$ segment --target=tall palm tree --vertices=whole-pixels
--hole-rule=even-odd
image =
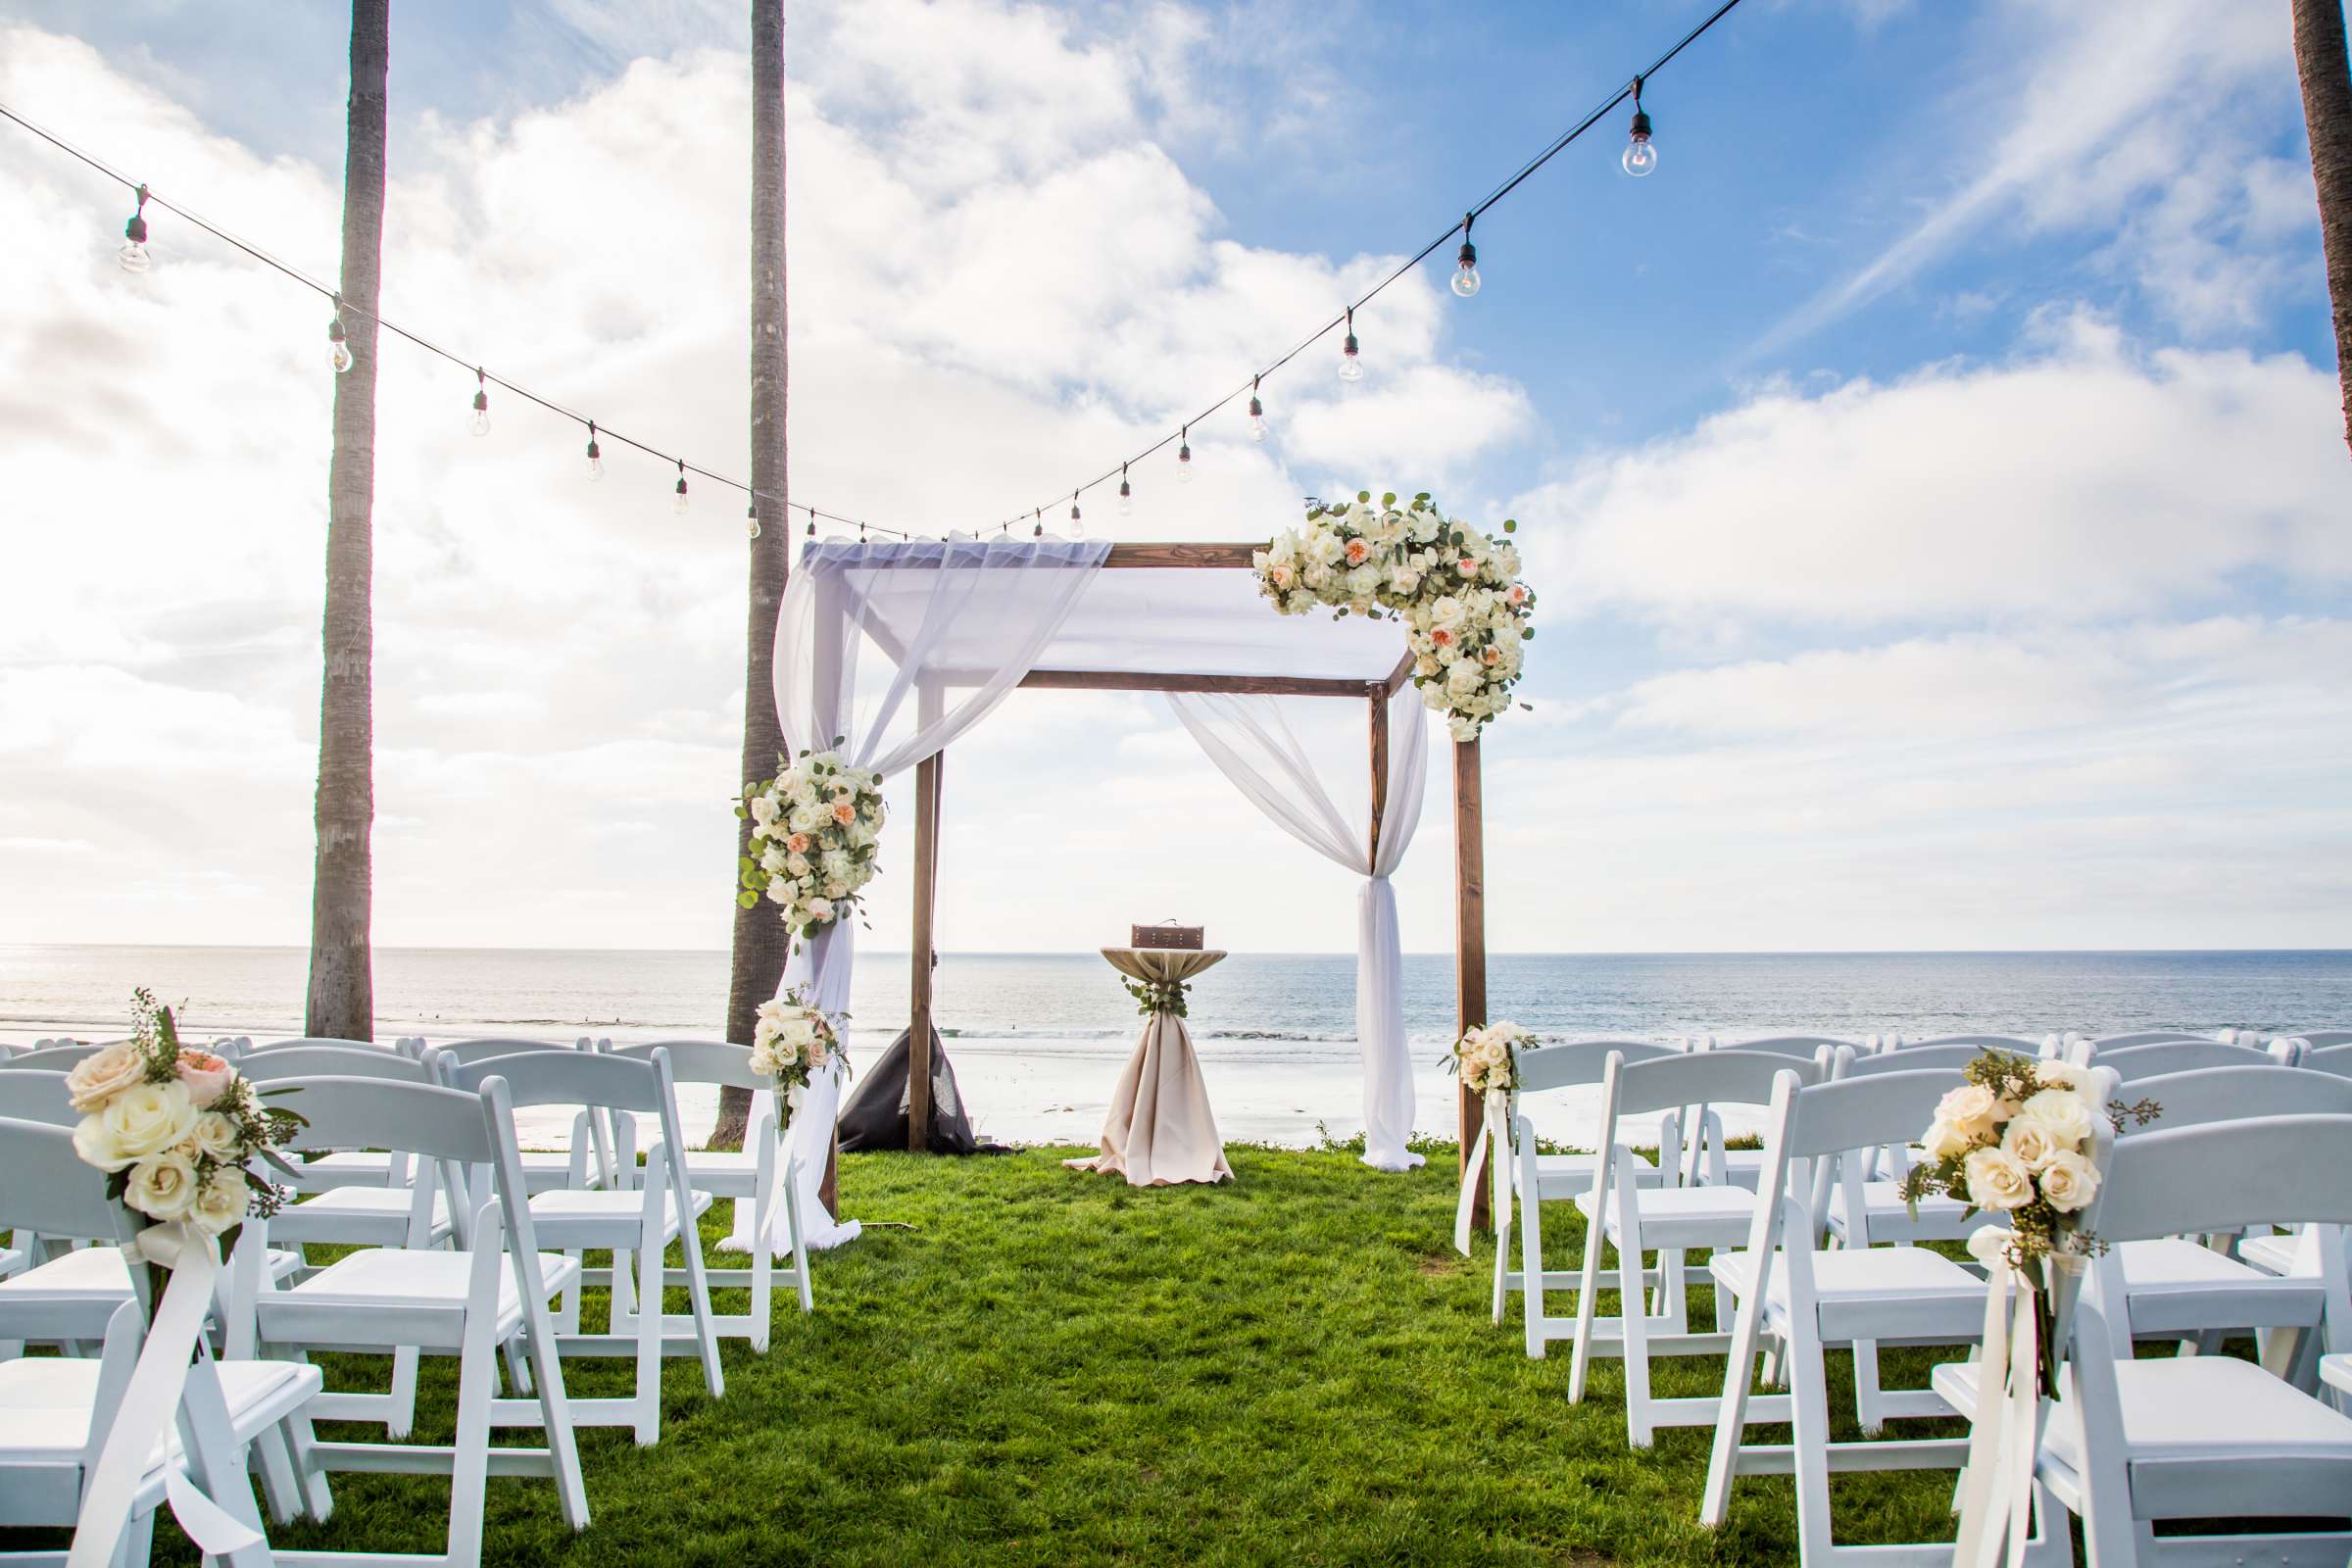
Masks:
[[[760,497],[781,496],[787,491],[787,322],[785,236],[785,87],[783,0],[752,0],[753,134],[752,141],[751,463],[753,490]],[[789,521],[783,508],[765,500],[754,501],[760,531],[750,542],[746,679],[741,780],[772,775],[784,743],[772,694],[773,634],[789,569]],[[775,996],[787,958],[788,929],[767,905],[734,908],[726,1039],[750,1043],[760,1003]],[[725,1089],[712,1145],[740,1146],[748,1118],[749,1093]],[[737,857],[751,854],[748,818],[738,828]],[[729,861],[729,885],[734,888],[735,861]]]
[[[2344,410],[2347,446],[2352,446],[2352,65],[2348,65],[2343,0],[2292,0],[2294,46],[2318,197]]]
[[[377,329],[386,170],[389,0],[353,0],[339,313],[354,363],[336,378],[323,624],[323,667],[311,957],[305,1030],[311,1036],[372,1039],[370,830],[372,818],[371,579]]]

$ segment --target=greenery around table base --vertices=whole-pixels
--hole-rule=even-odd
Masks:
[[[1129,995],[1138,1003],[1138,1013],[1149,1017],[1162,1009],[1178,1017],[1189,1016],[1187,998],[1189,986],[1183,981],[1152,981],[1127,978],[1122,982]]]
[[[1451,1146],[1426,1146],[1429,1167],[1403,1176],[1367,1174],[1348,1148],[1274,1152],[1228,1144],[1237,1183],[1132,1192],[1120,1184],[1073,1180],[1046,1149],[986,1161],[856,1153],[841,1161],[845,1213],[915,1227],[878,1230],[816,1262],[817,1314],[804,1318],[780,1291],[770,1351],[725,1341],[726,1398],[708,1400],[692,1360],[669,1361],[660,1446],[639,1451],[623,1428],[581,1433],[593,1526],[572,1537],[547,1482],[492,1479],[484,1560],[504,1566],[962,1565],[1562,1564],[1758,1564],[1795,1561],[1793,1496],[1787,1477],[1740,1481],[1730,1525],[1717,1536],[1694,1523],[1708,1455],[1705,1429],[1666,1430],[1649,1453],[1626,1447],[1619,1364],[1599,1361],[1585,1404],[1567,1404],[1568,1346],[1527,1360],[1518,1329],[1489,1322],[1491,1250],[1465,1260],[1447,1246],[1454,1196]],[[422,1477],[338,1475],[330,1523],[272,1530],[279,1546],[438,1550],[447,1483]],[[1841,1475],[1834,1481],[1841,1542],[1949,1539],[1949,1473]],[[416,1441],[450,1442],[456,1363],[427,1358]],[[1659,1395],[1715,1394],[1719,1358],[1655,1362]],[[629,1361],[568,1363],[574,1394],[626,1394]],[[1935,1351],[1883,1351],[1890,1387],[1920,1387]],[[1847,1358],[1832,1355],[1840,1437],[1852,1437]],[[158,1562],[194,1561],[169,1521],[158,1527]],[[1703,1288],[1693,1321],[1712,1321]]]

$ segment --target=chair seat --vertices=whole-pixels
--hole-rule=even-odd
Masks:
[[[1591,1189],[1600,1158],[1596,1153],[1570,1152],[1538,1154],[1536,1159],[1539,1196],[1544,1200],[1569,1199]],[[1642,1187],[1655,1187],[1662,1175],[1654,1165],[1640,1161],[1637,1179]]]
[[[11,1248],[0,1247],[0,1278],[5,1278],[13,1274],[24,1266],[28,1260],[24,1251]]]
[[[2320,1363],[2320,1376],[2328,1386],[2352,1394],[2352,1353],[2338,1353],[2324,1356]]]
[[[380,1245],[396,1245],[409,1222],[416,1196],[411,1190],[354,1186],[329,1189],[282,1210],[270,1221],[272,1236],[288,1242],[370,1242]],[[435,1242],[450,1234],[451,1224],[446,1196],[438,1193],[432,1199],[430,1226]]]
[[[645,1203],[643,1191],[564,1190],[538,1193],[528,1199],[534,1230],[542,1244],[563,1247],[633,1247],[640,1232]],[[662,1233],[664,1242],[677,1236],[679,1229],[675,1199],[665,1192],[662,1196]],[[708,1211],[713,1200],[709,1192],[692,1192],[695,1215]]]
[[[759,1154],[748,1149],[743,1151],[690,1151],[682,1158],[690,1187],[724,1198],[755,1196]],[[776,1161],[781,1164],[780,1152]]]
[[[86,1446],[102,1363],[94,1358],[31,1357],[0,1362],[0,1464],[73,1463],[80,1458]],[[237,1440],[246,1442],[319,1390],[321,1375],[317,1367],[284,1361],[229,1360],[216,1363]],[[170,1431],[150,1456],[149,1466],[159,1466],[181,1449],[176,1431]]]
[[[298,1165],[305,1187],[321,1186],[330,1188],[345,1185],[386,1187],[390,1185],[393,1155],[385,1152],[347,1151],[326,1153],[303,1160]]]
[[[1901,1183],[1891,1180],[1864,1181],[1862,1203],[1872,1241],[1962,1240],[1983,1226],[2000,1223],[1997,1218],[1980,1211],[1972,1215],[1962,1200],[1929,1194],[1918,1199],[1916,1220],[1901,1193]],[[1843,1237],[1849,1234],[1848,1192],[1842,1184],[1832,1189],[1827,1219],[1832,1233]]]
[[[1987,1285],[1953,1260],[1920,1247],[1819,1250],[1811,1254],[1822,1338],[1827,1343],[1844,1343],[1856,1339],[1890,1340],[1931,1339],[1952,1344],[1977,1340],[1982,1331]],[[1755,1253],[1744,1250],[1715,1252],[1708,1261],[1711,1275],[1737,1296],[1744,1298],[1754,1289]],[[1772,1268],[1765,1298],[1769,1316],[1785,1322],[1788,1304],[1788,1271],[1784,1261]]]
[[[2285,1460],[2322,1460],[2352,1466],[2352,1420],[2253,1364],[2232,1357],[2201,1355],[2135,1359],[2115,1364],[2127,1462],[2269,1463]],[[1979,1363],[1952,1363],[1934,1368],[1933,1388],[1965,1416],[1976,1410]],[[2051,1419],[2046,1440],[2053,1454],[2071,1466],[2078,1462],[2081,1424],[2069,1401],[2060,1400]],[[2324,1514],[2345,1510],[2315,1496],[2309,1512]]]
[[[1645,1246],[1675,1248],[1728,1246],[1744,1239],[1758,1200],[1756,1193],[1735,1186],[1638,1188],[1633,1195]],[[1602,1217],[1604,1232],[1613,1238],[1618,1231],[1616,1199],[1613,1194]],[[1593,1212],[1593,1193],[1588,1192],[1575,1198],[1578,1208],[1589,1216]]]
[[[2190,1333],[2206,1329],[2306,1327],[2318,1324],[2325,1306],[2325,1291],[2320,1279],[2272,1275],[2184,1238],[2129,1241],[2116,1248],[2128,1293],[2133,1332],[2138,1337]]]
[[[2289,1232],[2245,1238],[2239,1245],[2237,1255],[2246,1262],[2272,1275],[2282,1276],[2305,1272],[2300,1266],[2303,1238],[2300,1233]]]
[[[1758,1187],[1764,1165],[1764,1152],[1760,1150],[1725,1150],[1721,1152],[1725,1181],[1729,1184],[1752,1191]],[[1712,1155],[1701,1164],[1702,1173],[1709,1172],[1712,1164]]]
[[[262,1340],[275,1342],[271,1324],[302,1308],[381,1309],[396,1312],[430,1312],[463,1315],[469,1296],[473,1254],[436,1250],[370,1249],[353,1252],[283,1291],[263,1296],[259,1302]],[[502,1339],[521,1323],[521,1302],[513,1256],[501,1259],[496,1333]],[[578,1274],[578,1264],[561,1253],[538,1253],[543,1292],[551,1300]]]
[[[130,1298],[132,1288],[128,1264],[120,1249],[109,1246],[90,1246],[70,1250],[49,1261],[0,1281],[0,1298],[48,1302],[82,1300],[113,1303]],[[300,1255],[289,1250],[271,1249],[269,1254],[272,1279],[284,1280],[301,1267]]]

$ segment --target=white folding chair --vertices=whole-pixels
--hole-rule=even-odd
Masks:
[[[2094,1065],[2114,1070],[2123,1085],[2130,1086],[2149,1077],[2226,1066],[2268,1067],[2293,1065],[2295,1054],[2293,1046],[2283,1039],[2262,1048],[2204,1039],[2155,1042],[2094,1050],[2090,1042],[2077,1042],[2070,1055],[2076,1065]]]
[[[2352,1220],[2352,1116],[2292,1114],[2146,1131],[2101,1143],[2103,1181],[2083,1224],[2111,1248],[2089,1260],[2079,1299],[2061,1313],[2060,1334],[2067,1346],[2063,1389],[2035,1457],[2036,1478],[2081,1520],[2090,1568],[2205,1568],[2228,1563],[2279,1563],[2288,1568],[2340,1568],[2352,1551],[2352,1532],[2344,1529],[2156,1534],[2159,1522],[2352,1520],[2352,1419],[2249,1362],[2227,1356],[2135,1357],[2135,1327],[2121,1255],[2123,1246],[2179,1233],[2222,1231],[2270,1220],[2306,1221],[2317,1228],[2330,1289],[2326,1330],[2330,1354],[2352,1346],[2352,1303],[2344,1298],[2344,1226]],[[1933,1383],[1956,1408],[1973,1412],[1980,1392],[1977,1365],[1938,1365]]]
[[[1802,1088],[1791,1070],[1775,1085],[1763,1184],[1744,1250],[1716,1250],[1708,1264],[1719,1291],[1739,1303],[1700,1516],[1710,1529],[1725,1523],[1737,1474],[1793,1474],[1798,1517],[1799,1561],[1811,1568],[1861,1562],[1949,1568],[1951,1544],[1839,1545],[1833,1539],[1830,1478],[1838,1472],[1927,1468],[1958,1470],[1966,1463],[1966,1438],[1835,1442],[1829,1412],[1825,1350],[1839,1346],[1864,1347],[1975,1344],[1982,1336],[1987,1285],[1961,1265],[1923,1247],[1819,1249],[1820,1189],[1833,1182],[1854,1186],[1871,1152],[1929,1123],[1941,1097],[1961,1080],[1956,1071],[1887,1072]],[[1863,1406],[1865,1432],[1888,1417],[1948,1418],[1952,1408],[1932,1390],[1886,1392],[1875,1388],[1876,1410]],[[1761,1338],[1779,1341],[1788,1394],[1757,1396],[1750,1392]],[[2065,1561],[2066,1538],[2045,1506],[2030,1561]],[[1749,1444],[1744,1429],[1759,1423],[1788,1423],[1792,1439],[1787,1444]]]
[[[742,1268],[706,1268],[710,1290],[745,1290],[749,1296],[748,1312],[715,1314],[712,1321],[719,1336],[745,1338],[758,1352],[768,1348],[771,1327],[771,1291],[778,1278],[797,1291],[802,1312],[812,1311],[811,1278],[799,1208],[799,1163],[782,1146],[776,1081],[751,1071],[749,1048],[723,1042],[676,1040],[614,1048],[615,1055],[645,1059],[658,1050],[668,1053],[673,1083],[742,1089],[751,1096],[752,1110],[742,1149],[731,1152],[679,1147],[675,1155],[689,1186],[716,1200],[752,1205],[750,1265]],[[685,1283],[684,1270],[672,1267],[664,1277],[668,1285]],[[789,1269],[776,1269],[779,1255],[790,1258]]]
[[[2320,1031],[2293,1038],[2302,1048],[2297,1058],[2297,1064],[2313,1070],[2327,1072],[2337,1076],[2352,1077],[2352,1033],[2337,1031]]]
[[[629,1425],[640,1447],[655,1445],[660,1433],[662,1360],[666,1354],[699,1355],[710,1395],[722,1396],[724,1386],[696,1222],[712,1200],[691,1188],[671,1152],[683,1148],[666,1052],[657,1048],[642,1059],[591,1052],[530,1052],[483,1059],[452,1070],[454,1084],[468,1089],[501,1078],[515,1106],[573,1105],[590,1114],[623,1112],[614,1179],[600,1188],[580,1187],[533,1193],[526,1203],[541,1243],[576,1258],[590,1250],[610,1250],[610,1333],[580,1332],[578,1294],[588,1275],[576,1275],[557,1314],[558,1349],[566,1355],[635,1358],[634,1396],[626,1398],[573,1397],[569,1402],[574,1425]],[[680,1335],[664,1334],[670,1318],[663,1310],[664,1253],[671,1240],[682,1240],[690,1310]],[[661,1137],[648,1148],[640,1186],[634,1153],[625,1141],[637,1113],[654,1116]]]
[[[559,1151],[522,1150],[519,1160],[531,1193],[612,1185],[614,1175],[610,1128],[606,1121],[584,1110],[575,1116],[566,1148]],[[491,1037],[457,1041],[432,1049],[446,1070],[452,1071],[488,1058],[531,1052],[588,1052],[596,1049],[596,1041],[584,1036],[569,1044],[535,1039]]]
[[[0,1070],[68,1071],[105,1048],[97,1043],[60,1041],[56,1042],[37,1042],[33,1050],[17,1053],[0,1060]]]
[[[309,1120],[295,1144],[337,1149],[369,1143],[438,1163],[448,1191],[464,1191],[466,1169],[487,1166],[492,1195],[477,1207],[462,1203],[455,1218],[460,1250],[359,1250],[295,1284],[257,1292],[259,1334],[265,1347],[302,1360],[314,1349],[386,1354],[406,1346],[459,1357],[456,1444],[448,1446],[350,1442],[319,1442],[315,1456],[324,1469],[446,1474],[451,1480],[445,1549],[422,1557],[378,1553],[278,1552],[279,1563],[382,1567],[399,1562],[471,1568],[478,1563],[488,1475],[552,1477],[564,1518],[574,1531],[587,1527],[588,1508],[548,1302],[570,1282],[578,1266],[560,1254],[541,1253],[525,1195],[505,1081],[493,1075],[473,1095],[447,1088],[371,1079],[318,1078],[301,1081],[301,1111]],[[387,1395],[329,1391],[315,1400],[316,1418],[383,1423]],[[504,1348],[518,1386],[526,1365],[532,1399],[495,1397],[496,1361]],[[545,1447],[490,1446],[494,1426],[538,1426],[545,1433]],[[248,1220],[248,1237],[268,1221]]]
[[[1641,1186],[1638,1157],[1620,1135],[1625,1117],[1695,1104],[1768,1105],[1778,1073],[1792,1073],[1800,1083],[1818,1083],[1827,1073],[1826,1057],[1808,1060],[1764,1051],[1684,1054],[1631,1064],[1613,1052],[1604,1071],[1601,1113],[1602,1147],[1609,1154],[1593,1187],[1574,1200],[1589,1220],[1578,1296],[1569,1400],[1580,1402],[1594,1356],[1620,1356],[1624,1364],[1629,1442],[1647,1448],[1659,1425],[1705,1424],[1714,1418],[1716,1399],[1651,1397],[1648,1357],[1720,1353],[1730,1346],[1729,1301],[1718,1298],[1716,1333],[1690,1332],[1685,1259],[1689,1250],[1736,1247],[1747,1236],[1758,1200],[1755,1192],[1729,1183]],[[1616,1318],[1598,1319],[1596,1305],[1604,1243],[1617,1249],[1620,1310]],[[1645,1253],[1656,1251],[1660,1311],[1652,1315],[1645,1299]]]
[[[115,1296],[59,1291],[0,1293],[0,1335],[16,1342],[96,1342],[102,1348],[94,1358],[14,1356],[0,1361],[0,1527],[67,1527],[75,1524],[85,1488],[109,1436],[145,1337],[148,1309],[143,1269],[137,1290]],[[144,1563],[156,1509],[164,1500],[171,1470],[185,1474],[238,1522],[259,1528],[242,1455],[252,1449],[273,1512],[282,1521],[304,1510],[323,1520],[330,1501],[316,1469],[308,1404],[320,1388],[317,1369],[286,1361],[216,1361],[200,1340],[179,1412],[137,1485],[122,1561]],[[0,1117],[0,1225],[13,1224],[49,1234],[95,1236],[119,1245],[136,1233],[136,1217],[104,1196],[105,1178],[79,1159],[67,1127]],[[2,1562],[63,1562],[63,1553],[7,1553]],[[115,1246],[89,1250],[122,1256]]]
[[[1673,1048],[1642,1042],[1602,1040],[1552,1044],[1518,1053],[1510,1092],[1509,1127],[1516,1156],[1505,1146],[1504,1127],[1486,1128],[1496,1184],[1511,1183],[1521,1243],[1521,1267],[1510,1269],[1510,1221],[1497,1222],[1493,1311],[1497,1325],[1505,1319],[1509,1293],[1522,1293],[1526,1353],[1541,1359],[1549,1341],[1574,1337],[1574,1316],[1547,1312],[1546,1291],[1575,1288],[1580,1275],[1568,1270],[1547,1271],[1543,1264],[1543,1201],[1570,1200],[1592,1189],[1606,1152],[1539,1153],[1532,1122],[1521,1110],[1525,1097],[1600,1084],[1612,1053],[1633,1063],[1682,1054]],[[1671,1111],[1662,1123],[1658,1165],[1635,1159],[1635,1180],[1649,1187],[1680,1166],[1680,1111]]]
[[[1993,1034],[1958,1034],[1911,1039],[1890,1035],[1885,1037],[1882,1054],[1895,1053],[1910,1054],[1924,1049],[1966,1048],[1976,1052],[1992,1051],[2034,1058],[2042,1054],[2046,1042]]]
[[[1755,1191],[1763,1159],[1761,1149],[1730,1149],[1721,1117],[1702,1105],[1693,1107],[1692,1136],[1686,1152],[1690,1178],[1703,1184],[1728,1183]],[[1693,1043],[1693,1049],[1717,1052],[1748,1052],[1779,1055],[1800,1060],[1831,1060],[1840,1049],[1867,1054],[1871,1046],[1825,1036],[1788,1035],[1723,1043],[1708,1035]]]

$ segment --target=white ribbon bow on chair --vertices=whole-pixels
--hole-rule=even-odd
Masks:
[[[155,1455],[163,1448],[186,1398],[202,1402],[186,1426],[185,1451],[215,1486],[245,1485],[245,1468],[236,1452],[220,1450],[228,1431],[226,1406],[203,1333],[220,1265],[216,1238],[182,1222],[148,1227],[123,1250],[129,1267],[150,1260],[172,1271],[131,1376],[85,1489],[66,1568],[108,1568],[128,1526],[135,1497]],[[176,1462],[167,1460],[164,1473],[168,1499],[186,1536],[208,1557],[231,1558],[242,1566],[270,1561],[264,1535],[201,1491]]]
[[[1473,1215],[1479,1183],[1487,1165],[1490,1144],[1498,1141],[1504,1146],[1494,1164],[1494,1217],[1499,1246],[1511,1223],[1511,1179],[1503,1162],[1510,1152],[1509,1100],[1507,1091],[1495,1087],[1486,1092],[1481,1131],[1465,1167],[1457,1200],[1454,1234],[1454,1247],[1464,1255],[1470,1255]]]
[[[2008,1255],[2007,1243],[2014,1233],[1987,1227],[1971,1237],[1970,1251],[1987,1266],[1988,1282],[1976,1412],[1972,1426],[1953,1559],[1955,1568],[2020,1568],[2026,1553],[2035,1466],[2044,1413],[2039,1385],[2037,1295]],[[2004,1238],[1998,1247],[1977,1238]]]

